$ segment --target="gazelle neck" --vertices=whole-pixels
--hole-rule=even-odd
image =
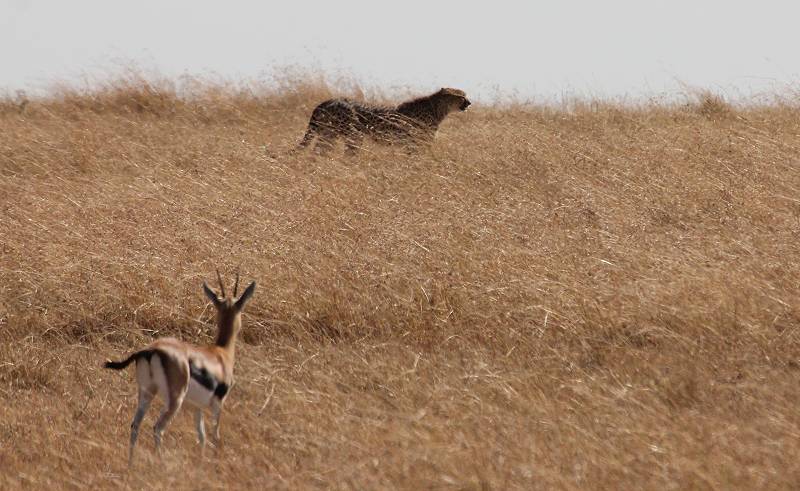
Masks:
[[[218,314],[218,328],[215,345],[228,352],[231,358],[233,358],[235,347],[236,338],[241,325],[241,312],[233,313],[220,311]]]

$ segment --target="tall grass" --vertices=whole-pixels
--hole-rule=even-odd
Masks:
[[[481,488],[794,487],[800,478],[798,369],[800,186],[800,109],[790,103],[736,106],[708,93],[689,103],[635,106],[588,100],[562,108],[517,104],[472,108],[445,121],[432,152],[411,156],[370,145],[356,158],[287,154],[303,134],[311,108],[323,99],[343,92],[319,79],[267,86],[149,79],[133,75],[90,89],[61,88],[42,98],[9,97],[0,102],[0,394],[0,487],[204,487]],[[214,328],[199,285],[218,268],[230,272],[240,264],[244,278],[259,280],[260,288],[245,315],[236,378],[223,424],[224,448],[200,460],[189,415],[179,416],[167,435],[163,465],[146,439],[135,472],[125,471],[126,440],[135,397],[131,374],[103,372],[100,363],[166,334],[202,344],[211,341]],[[355,85],[346,95],[365,97]]]

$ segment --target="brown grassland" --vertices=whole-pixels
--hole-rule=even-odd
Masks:
[[[587,101],[561,106],[478,105],[445,121],[432,152],[411,155],[371,144],[356,158],[286,153],[301,137],[311,109],[333,91],[317,81],[258,88],[199,82],[184,86],[132,77],[90,90],[63,88],[27,103],[10,96],[0,101],[0,488],[340,488],[347,489],[796,488],[800,483],[800,106],[789,101],[736,107],[708,95],[689,103],[621,104]],[[116,373],[100,367],[159,336],[172,335],[197,344],[212,342],[213,312],[199,287],[218,267],[230,277],[240,263],[243,280],[260,284],[244,315],[237,351],[236,381],[222,417],[223,446],[200,457],[190,413],[182,410],[166,433],[163,463],[154,452],[151,429],[160,405],[156,403],[145,420],[134,467],[127,472],[126,452],[135,394],[132,369]]]

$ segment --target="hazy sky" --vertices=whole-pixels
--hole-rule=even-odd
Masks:
[[[490,98],[496,93],[548,99],[569,95],[632,97],[679,93],[682,84],[715,90],[731,97],[785,90],[800,80],[800,28],[800,2],[767,0],[756,1],[680,0],[511,2],[375,1],[264,2],[185,0],[0,0],[0,91],[23,89],[33,92],[54,81],[77,80],[84,74],[101,78],[128,61],[169,76],[212,73],[230,79],[247,78],[268,79],[277,67],[292,65],[333,74],[349,74],[367,86],[408,87],[425,91],[443,86],[461,87],[476,98]]]

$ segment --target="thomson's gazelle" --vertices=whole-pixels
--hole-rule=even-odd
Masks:
[[[218,328],[215,345],[199,348],[174,338],[161,338],[120,362],[107,361],[104,367],[119,370],[124,369],[132,362],[136,361],[136,377],[138,385],[138,405],[131,427],[129,454],[129,466],[131,462],[140,424],[155,394],[160,395],[164,402],[164,408],[154,427],[155,445],[159,450],[163,432],[186,398],[193,407],[198,437],[201,445],[205,446],[205,432],[203,420],[203,411],[207,406],[211,408],[214,426],[214,443],[218,446],[220,415],[223,403],[233,382],[234,353],[236,337],[241,325],[241,315],[243,308],[254,292],[256,284],[252,282],[238,299],[236,298],[239,278],[237,274],[232,298],[227,298],[221,277],[217,272],[222,297],[218,297],[204,281],[203,290],[216,308]]]

